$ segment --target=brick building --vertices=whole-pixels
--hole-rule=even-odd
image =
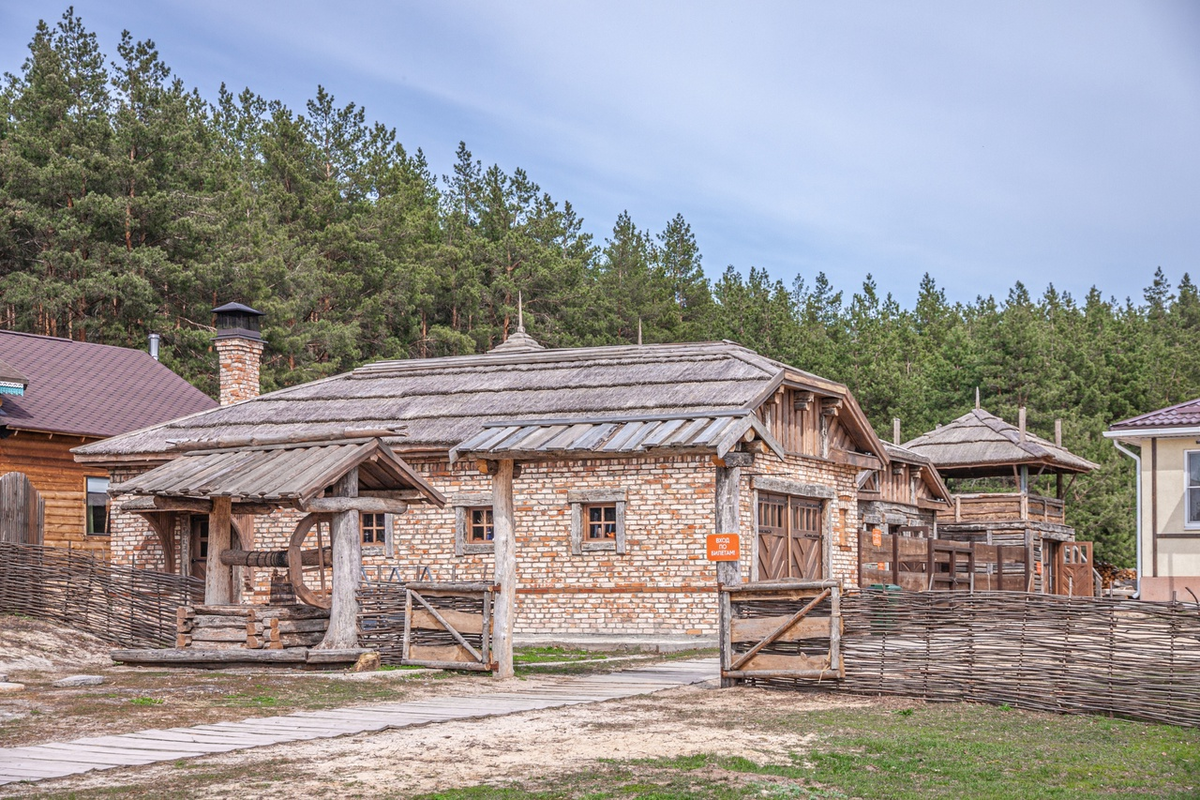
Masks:
[[[731,342],[546,350],[520,329],[489,354],[378,363],[76,449],[77,460],[114,469],[114,477],[128,478],[194,449],[378,436],[447,500],[445,508],[414,506],[401,516],[363,514],[361,531],[366,575],[383,579],[470,580],[493,578],[492,473],[500,463],[515,463],[516,633],[521,638],[581,636],[711,638],[716,630],[716,568],[705,555],[705,535],[714,532],[718,472],[735,463],[739,505],[742,579],[856,579],[860,484],[864,472],[891,471],[893,460],[845,386],[773,361]],[[185,573],[202,567],[204,508],[161,510],[144,498],[117,497],[113,529],[113,558]],[[284,548],[302,514],[286,510],[259,517],[235,517],[243,548],[260,550]],[[268,601],[273,571],[246,568],[239,585],[243,600]]]

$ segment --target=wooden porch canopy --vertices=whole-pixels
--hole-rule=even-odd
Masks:
[[[739,442],[759,439],[782,459],[784,450],[752,411],[721,412],[715,411],[683,414],[596,418],[569,418],[487,422],[480,432],[451,450],[451,461],[465,457],[493,459],[542,460],[557,458],[589,458],[638,454],[664,454],[711,453],[721,458],[734,449]]]
[[[274,508],[292,508],[312,512],[346,511],[323,494],[351,470],[358,469],[360,511],[392,511],[384,501],[423,501],[442,507],[446,503],[443,496],[377,438],[256,446],[186,452],[177,459],[109,489],[112,494],[147,496],[151,503],[132,501],[125,508],[137,511],[172,510],[204,511],[200,506],[215,497],[230,498],[233,513],[267,513]]]

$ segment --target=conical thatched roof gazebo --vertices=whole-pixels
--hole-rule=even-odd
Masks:
[[[1039,437],[981,408],[976,408],[947,424],[905,443],[905,447],[932,460],[944,478],[1019,477],[1021,469],[1052,474],[1085,473],[1098,468],[1096,464],[1073,454],[1058,444]]]
[[[930,459],[944,478],[964,480],[983,478],[1011,479],[1016,490],[953,494],[954,509],[948,520],[939,519],[939,537],[1007,545],[1024,544],[1039,567],[1031,590],[1080,594],[1081,570],[1086,565],[1087,585],[1090,594],[1091,556],[1090,543],[1075,543],[1075,530],[1066,524],[1062,476],[1088,473],[1099,466],[1067,450],[1061,444],[1061,426],[1056,423],[1055,442],[1030,434],[1025,425],[1025,408],[1020,409],[1019,423],[1015,426],[979,407],[906,443],[904,447]],[[1030,478],[1046,474],[1056,475],[1056,498],[1045,497],[1030,491]],[[1060,577],[1070,572],[1073,576],[1064,589]]]

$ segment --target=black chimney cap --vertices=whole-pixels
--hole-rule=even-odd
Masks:
[[[260,320],[265,314],[241,303],[231,302],[213,309],[216,319],[217,339],[232,338],[246,338],[256,340],[261,340],[260,325]]]

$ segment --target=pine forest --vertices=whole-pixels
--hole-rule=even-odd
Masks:
[[[150,332],[162,334],[164,363],[211,395],[217,390],[210,309],[232,299],[265,311],[264,392],[344,371],[369,360],[481,353],[515,329],[519,293],[529,331],[548,348],[633,343],[640,333],[646,343],[730,339],[778,360],[849,385],[882,438],[891,439],[894,417],[908,440],[973,408],[978,387],[985,408],[1011,421],[1027,405],[1031,431],[1052,439],[1054,419],[1063,419],[1064,445],[1103,467],[1069,484],[1068,519],[1108,562],[1131,567],[1134,556],[1134,468],[1101,434],[1111,422],[1200,395],[1200,295],[1186,272],[1175,282],[1147,267],[1144,297],[1120,301],[1093,287],[1082,299],[1049,288],[1038,298],[1018,282],[1005,297],[952,301],[927,274],[912,309],[879,292],[870,276],[858,290],[833,286],[824,274],[775,281],[764,269],[728,267],[717,281],[706,279],[694,234],[682,215],[647,228],[621,213],[602,242],[583,231],[581,214],[568,201],[551,198],[525,171],[485,165],[460,143],[451,175],[433,175],[421,150],[406,150],[393,130],[318,87],[302,111],[247,91],[222,91],[211,103],[174,76],[151,43],[125,34],[112,60],[72,10],[56,23],[39,25],[20,73],[6,75],[0,100],[0,327],[142,349]]]

